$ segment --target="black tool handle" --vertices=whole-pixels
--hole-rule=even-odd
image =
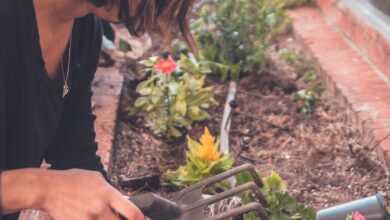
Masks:
[[[152,193],[148,193],[144,194],[137,195],[129,197],[129,200],[141,210],[143,214],[152,220],[162,220],[160,219],[169,220],[174,220],[178,218],[181,214],[181,208],[175,203]],[[126,219],[122,217],[123,220]]]

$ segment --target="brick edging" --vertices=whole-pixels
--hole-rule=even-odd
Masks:
[[[390,35],[388,31],[384,33],[381,29],[385,22],[382,14],[375,8],[364,1],[342,0],[317,0],[317,3],[322,12],[325,16],[328,23],[339,30],[359,48],[385,75],[390,76]],[[361,7],[369,11],[366,13],[362,12]],[[367,13],[374,14],[376,16],[368,16]],[[378,25],[379,22],[382,25]]]
[[[328,24],[322,16],[318,8],[302,7],[289,12],[293,25],[294,34],[300,44],[305,48],[305,52],[317,62],[320,74],[323,79],[330,94],[345,106],[348,112],[348,116],[354,125],[362,134],[364,143],[372,147],[377,147],[376,149],[380,158],[386,164],[385,168],[388,173],[390,165],[390,139],[384,139],[390,132],[390,87],[380,76],[373,66],[364,59],[350,44],[351,43],[335,30],[333,26]]]
[[[98,154],[101,158],[106,170],[108,170],[110,166],[111,153],[112,151],[115,134],[115,129],[118,113],[119,106],[124,78],[119,71],[117,67],[113,67],[109,68],[100,68],[97,72],[94,80],[93,89],[94,94],[93,98],[94,106],[94,112],[96,116],[95,126],[96,134],[96,139],[98,143]]]

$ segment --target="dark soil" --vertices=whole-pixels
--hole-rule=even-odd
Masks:
[[[275,170],[288,182],[290,193],[300,201],[316,208],[321,208],[381,192],[388,196],[389,189],[389,182],[386,174],[373,149],[362,144],[362,136],[348,121],[348,116],[344,107],[328,98],[325,92],[312,114],[305,115],[298,112],[299,103],[295,102],[292,95],[296,90],[308,86],[301,80],[296,78],[294,74],[284,73],[276,68],[272,68],[261,74],[252,74],[241,80],[238,91],[235,112],[232,118],[231,138],[231,144],[238,163],[251,163],[256,165],[264,176]],[[167,143],[163,140],[151,134],[143,125],[143,118],[129,117],[127,111],[134,101],[136,97],[134,90],[137,81],[126,73],[127,79],[123,93],[114,151],[112,170],[112,178],[117,184],[122,177],[136,177],[153,174],[160,174],[168,169],[175,168],[184,161],[184,154],[185,144],[183,140],[173,143]],[[228,85],[213,82],[216,86],[215,94],[220,104],[210,110],[211,117],[209,121],[196,125],[189,135],[198,138],[204,126],[208,126],[214,134],[218,134]],[[165,194],[166,190],[149,187],[145,189]],[[135,189],[121,188],[127,193]],[[288,47],[285,44],[277,47]]]
[[[241,87],[246,89],[238,95],[238,111],[233,118],[233,125],[231,133],[232,145],[240,162],[254,163],[265,176],[273,170],[278,172],[288,183],[290,193],[300,201],[317,208],[326,207],[333,204],[372,195],[379,191],[387,193],[389,186],[385,172],[373,151],[360,143],[361,134],[348,123],[347,116],[344,109],[329,100],[324,100],[318,103],[315,112],[310,115],[303,115],[297,111],[297,103],[279,87],[271,89],[262,89],[257,86],[259,80],[248,78],[241,83]]]

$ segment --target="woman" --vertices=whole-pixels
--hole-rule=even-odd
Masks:
[[[93,128],[94,118],[91,108],[91,84],[96,68],[101,42],[101,34],[98,18],[116,22],[120,21],[124,22],[132,34],[155,31],[162,33],[168,38],[175,27],[179,27],[186,40],[193,46],[185,17],[194,0],[15,0],[2,0],[0,4],[0,25],[1,29],[0,40],[0,172],[0,217],[7,220],[17,219],[17,212],[24,209],[38,209],[46,211],[56,220],[118,219],[119,215],[131,220],[140,220],[144,218],[141,212],[103,179],[104,172],[100,160],[96,155],[95,133]],[[51,170],[38,169],[43,159],[51,165]]]

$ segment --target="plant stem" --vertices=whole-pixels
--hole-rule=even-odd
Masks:
[[[166,73],[165,78],[166,94],[167,103],[166,108],[167,106],[167,124],[166,135],[168,138],[169,134],[169,128],[171,125],[170,114],[171,116],[170,109],[170,104],[171,106],[170,98],[169,87],[170,75],[167,75]]]

